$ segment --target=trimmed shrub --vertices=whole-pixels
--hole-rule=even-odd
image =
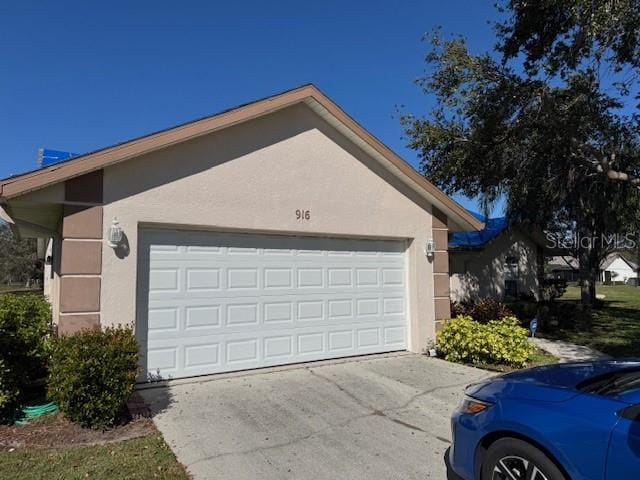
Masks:
[[[528,333],[526,329],[520,326],[518,320],[514,317],[508,317],[498,320],[493,320],[484,325],[467,316],[459,316],[446,322],[438,335],[437,348],[446,360],[459,363],[469,363],[479,365],[507,365],[517,367],[524,367],[535,351],[535,348],[528,338]]]
[[[475,302],[454,303],[452,306],[452,316],[470,316],[477,322],[485,324],[492,320],[497,320],[508,317],[514,316],[513,312],[503,303],[497,300],[490,298],[486,298]]]
[[[138,367],[138,345],[131,327],[119,327],[102,330],[84,331],[74,335],[56,338],[52,352],[48,390],[49,397],[57,403],[62,413],[69,419],[84,427],[103,428],[112,426],[122,419],[126,411],[126,402],[134,390]]]
[[[0,296],[0,416],[6,420],[10,415],[13,408],[20,399],[24,390],[31,382],[46,375],[51,343],[51,312],[49,303],[43,296],[34,294],[22,295],[7,294]]]

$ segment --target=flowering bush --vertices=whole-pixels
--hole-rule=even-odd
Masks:
[[[479,323],[469,316],[459,316],[446,322],[438,337],[437,348],[446,360],[460,363],[506,365],[517,367],[524,367],[536,350],[534,346],[529,340],[527,330],[519,325],[518,320],[514,317],[507,317],[497,320],[492,320],[485,324]]]

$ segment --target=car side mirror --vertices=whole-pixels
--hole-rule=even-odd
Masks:
[[[628,419],[633,421],[640,422],[640,404],[636,404],[625,408],[621,410],[617,413],[620,417]]]

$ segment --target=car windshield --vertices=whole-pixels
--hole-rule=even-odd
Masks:
[[[627,393],[633,390],[640,389],[640,368],[633,368],[612,372],[594,377],[578,384],[576,389],[582,392],[607,396],[615,396]]]

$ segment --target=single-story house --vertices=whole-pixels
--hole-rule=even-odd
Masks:
[[[565,280],[568,282],[577,282],[579,279],[579,264],[577,259],[572,256],[562,255],[559,255],[548,258],[547,264],[548,276],[552,278]]]
[[[605,283],[617,282],[624,283],[633,283],[629,281],[638,278],[638,265],[618,252],[612,252],[602,261],[598,276],[599,281]],[[554,256],[548,262],[549,275],[554,278],[561,278],[571,282],[577,282],[580,278],[578,260],[572,256]]]
[[[144,378],[176,378],[330,358],[400,350],[421,351],[450,313],[447,231],[475,231],[483,225],[357,123],[313,85],[307,85],[214,115],[51,165],[0,181],[1,213],[21,235],[52,238],[48,290],[59,333],[122,324],[133,324],[141,346]]]
[[[618,252],[613,252],[605,258],[600,269],[600,281],[604,282],[604,283],[617,282],[627,283],[629,279],[634,279],[638,278],[638,265],[625,257]]]
[[[460,302],[476,300],[482,298],[492,298],[517,297],[524,294],[539,296],[539,281],[544,261],[545,246],[543,235],[516,227],[510,226],[506,217],[488,218],[476,213],[470,212],[476,218],[484,223],[485,227],[479,231],[455,231],[451,233],[449,242],[450,278],[451,300]]]

